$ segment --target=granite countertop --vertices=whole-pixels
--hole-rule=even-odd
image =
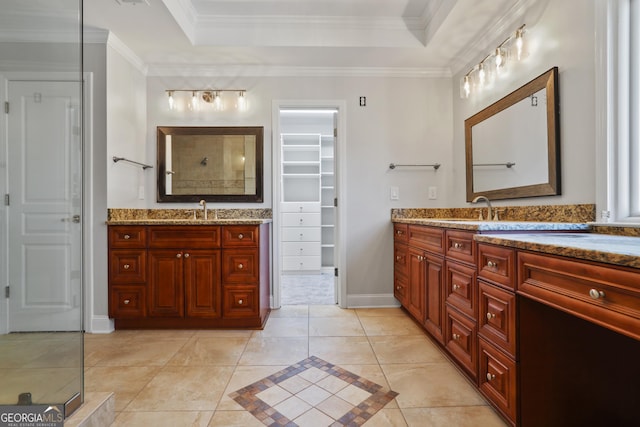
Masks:
[[[153,219],[146,218],[144,219],[128,219],[108,220],[106,225],[258,225],[272,222],[272,219],[258,218],[238,218],[216,219],[179,219],[175,218]]]
[[[475,235],[474,239],[478,242],[489,243],[544,253],[617,265],[640,268],[640,237],[621,236],[591,233],[546,233],[542,234],[528,233],[520,234],[483,234]]]
[[[484,221],[465,219],[420,218],[395,218],[391,221],[398,223],[436,226],[438,227],[477,231],[483,232],[490,231],[590,231],[590,225],[585,223],[553,222],[515,221]]]

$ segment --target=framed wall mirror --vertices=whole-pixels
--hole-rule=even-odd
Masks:
[[[209,202],[263,202],[263,127],[157,127],[157,202],[197,202],[203,199]]]
[[[466,193],[467,201],[472,201],[476,196],[483,195],[491,199],[504,199],[556,195],[561,194],[560,171],[560,141],[558,75],[558,68],[554,67],[528,83],[469,118],[465,122],[466,176]]]

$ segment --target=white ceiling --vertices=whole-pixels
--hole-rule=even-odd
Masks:
[[[288,71],[337,70],[344,73],[374,71],[402,75],[450,75],[481,54],[486,47],[505,37],[532,16],[537,5],[549,0],[147,0],[134,5],[124,3],[131,0],[84,0],[84,22],[87,39],[108,29],[152,74],[168,70],[208,68],[245,69],[252,67],[267,75]],[[51,30],[60,39],[69,29],[79,0],[4,0],[0,17],[0,41],[55,40],[46,32]],[[55,24],[49,26],[42,23],[48,19]]]

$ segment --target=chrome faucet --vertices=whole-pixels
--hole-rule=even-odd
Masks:
[[[488,215],[487,219],[488,221],[492,221],[493,220],[492,211],[492,206],[490,200],[485,196],[480,195],[474,198],[471,203],[476,203],[482,200],[486,202],[488,207]]]
[[[203,205],[203,219],[206,220],[208,219],[207,209],[206,202],[203,198],[199,203],[202,207]]]

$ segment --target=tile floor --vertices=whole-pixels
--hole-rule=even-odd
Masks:
[[[334,287],[335,276],[328,274],[310,274],[306,275],[290,274],[285,274],[281,276],[281,301],[282,305],[314,305],[335,304]]]
[[[328,426],[371,396],[371,390],[351,386],[349,378],[357,378],[360,384],[378,384],[380,393],[391,393],[388,403],[367,401],[375,408],[358,421],[366,426],[506,426],[480,395],[451,364],[418,326],[400,309],[364,309],[342,310],[335,306],[295,305],[273,311],[263,331],[232,330],[172,331],[117,331],[108,335],[85,335],[85,391],[90,392],[114,391],[116,399],[116,418],[114,426],[203,426],[264,426],[261,421],[238,402],[238,396],[247,392],[245,386],[267,384],[261,392],[253,392],[264,405],[253,412],[263,417],[277,411],[297,425],[304,427]],[[293,372],[297,363],[309,358],[315,362]],[[284,373],[288,380],[275,388],[273,379]],[[331,365],[340,376],[322,370],[323,363]]]

